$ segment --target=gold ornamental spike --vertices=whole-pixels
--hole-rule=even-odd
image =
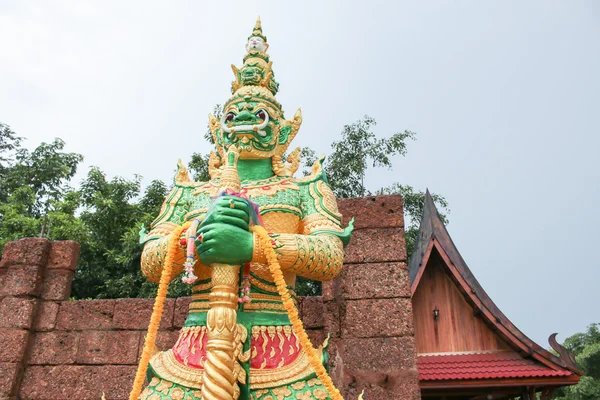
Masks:
[[[187,184],[191,183],[192,181],[189,176],[188,170],[187,169],[180,159],[178,161],[177,167],[177,171],[174,179],[175,183],[180,185]]]
[[[258,16],[251,36],[249,37],[256,36],[261,37],[263,38],[266,43],[267,41],[266,36],[264,36],[262,29],[261,23],[260,16]]]

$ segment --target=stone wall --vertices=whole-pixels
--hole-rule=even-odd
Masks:
[[[329,332],[331,336],[330,345],[330,374],[347,399],[355,400],[364,388],[366,400],[409,400],[420,399],[416,361],[413,319],[404,235],[404,223],[401,196],[379,196],[356,199],[339,199],[339,206],[346,224],[351,217],[355,217],[355,231],[345,253],[345,263],[342,273],[334,281],[323,283],[323,296],[304,298],[302,304],[303,321],[317,344]]]
[[[99,399],[103,391],[108,399],[126,399],[130,390],[151,312],[154,299],[127,299],[80,301],[68,301],[79,249],[78,243],[68,241],[51,243],[43,239],[24,239],[6,244],[0,263],[0,399]],[[304,298],[299,302],[300,311],[310,336],[318,346],[330,332],[331,375],[347,399],[355,399],[364,388],[366,399],[419,399],[412,313],[403,229],[402,203],[400,196],[381,196],[340,200],[340,208],[345,217],[356,216],[356,230],[346,251],[345,266],[341,276],[323,285],[323,296]],[[162,321],[157,345],[161,350],[172,346],[186,317],[189,298],[168,299]]]

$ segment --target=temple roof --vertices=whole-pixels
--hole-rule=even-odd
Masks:
[[[478,379],[513,378],[556,377],[572,376],[573,372],[563,369],[555,370],[528,359],[524,358],[515,352],[509,351],[502,352],[486,352],[463,354],[454,354],[420,355],[418,359],[419,380],[455,380]]]
[[[473,379],[473,377],[483,377],[526,376],[521,374],[529,374],[529,376],[544,377],[572,376],[576,379],[583,374],[577,368],[573,355],[557,343],[554,334],[549,339],[550,344],[561,356],[554,355],[537,344],[520,331],[502,312],[490,298],[476,279],[457,249],[441,219],[429,192],[427,190],[423,214],[415,248],[409,262],[409,274],[413,296],[433,253],[440,256],[447,272],[475,313],[501,338],[514,350],[490,355],[483,353],[465,355],[444,353],[424,354],[419,355],[419,368],[422,380],[451,379]]]

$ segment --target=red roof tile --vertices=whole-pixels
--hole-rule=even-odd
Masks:
[[[569,370],[554,370],[534,361],[523,358],[515,352],[498,352],[492,353],[450,354],[418,355],[418,361],[419,380],[439,380],[480,379],[507,378],[553,377],[573,375]]]

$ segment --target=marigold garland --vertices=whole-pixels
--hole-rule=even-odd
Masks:
[[[187,223],[182,226],[178,227],[172,232],[163,266],[158,289],[147,333],[141,358],[139,363],[134,382],[130,395],[129,400],[135,400],[139,398],[145,378],[149,362],[151,357],[162,316],[164,305],[173,268],[175,256],[177,251],[181,251],[179,242],[182,232],[189,227],[191,223]]]
[[[256,232],[258,236],[263,243],[263,247],[268,263],[271,272],[284,305],[287,311],[294,330],[300,341],[301,345],[307,356],[312,367],[323,384],[332,400],[343,400],[342,395],[336,387],[325,369],[304,328],[294,303],[291,297],[275,252],[268,233],[262,226],[256,225],[251,227],[251,231]]]

